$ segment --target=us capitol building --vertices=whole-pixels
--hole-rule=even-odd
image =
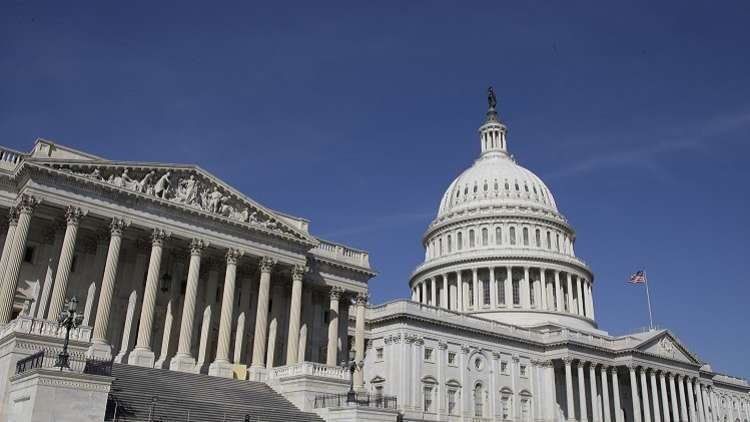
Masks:
[[[368,303],[368,284],[375,276],[367,252],[312,236],[308,220],[267,208],[197,166],[108,160],[39,138],[29,153],[0,149],[0,205],[4,213],[0,282],[0,421],[203,420],[243,420],[412,421],[749,422],[750,386],[744,379],[717,373],[667,330],[652,330],[614,337],[599,327],[595,315],[595,277],[589,265],[575,254],[576,231],[557,207],[553,194],[538,176],[516,163],[509,151],[507,128],[497,114],[494,93],[490,91],[488,112],[478,132],[479,158],[448,187],[422,239],[426,257],[409,278],[409,298],[373,305]],[[83,365],[58,368],[55,357],[63,348]],[[218,417],[195,417],[206,403]],[[68,333],[60,315],[76,315]],[[104,362],[106,371],[91,370]]]

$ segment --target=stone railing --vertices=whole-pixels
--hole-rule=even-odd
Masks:
[[[10,170],[14,169],[28,154],[19,152],[5,147],[0,147],[0,168]]]
[[[369,254],[366,252],[358,250],[332,242],[319,239],[320,244],[311,251],[314,254],[322,257],[326,257],[352,264],[369,269],[370,269]]]
[[[329,366],[324,364],[312,362],[304,362],[296,364],[272,368],[267,375],[267,380],[281,380],[285,378],[303,376],[307,376],[349,381],[350,379],[350,373],[346,368],[333,366]]]
[[[61,327],[58,322],[34,318],[27,316],[20,316],[14,320],[0,327],[0,339],[12,333],[20,333],[40,335],[50,337],[61,338],[65,338],[65,329]],[[70,339],[75,341],[86,342],[90,341],[92,333],[92,328],[88,326],[81,326],[70,331]]]

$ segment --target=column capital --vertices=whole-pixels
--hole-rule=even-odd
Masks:
[[[608,371],[611,375],[612,374],[617,372],[617,365],[613,365],[608,367]]]
[[[190,244],[190,254],[193,256],[201,256],[204,250],[209,246],[209,242],[196,238],[192,238]]]
[[[369,294],[365,293],[357,293],[356,296],[355,300],[357,305],[366,305],[369,298]]]
[[[80,221],[81,217],[85,216],[87,213],[87,211],[75,206],[66,206],[65,217],[67,225],[78,225]]]
[[[226,261],[227,265],[236,265],[239,259],[244,253],[244,252],[238,249],[232,248],[228,248],[225,255],[226,257]]]
[[[329,295],[330,293],[330,299],[333,300],[339,300],[344,292],[343,288],[337,286],[333,286],[330,290]]]
[[[171,233],[162,229],[155,228],[152,232],[151,238],[152,242],[152,246],[163,246],[165,240],[171,236]]]
[[[447,342],[445,342],[441,340],[442,341],[438,341],[438,348],[441,350],[446,350],[448,346]]]
[[[25,194],[23,194],[18,198],[15,209],[16,208],[19,214],[29,214],[33,213],[34,209],[41,203],[41,199],[37,198],[37,197]]]
[[[604,372],[608,372],[610,368],[610,365],[603,363],[600,364],[601,368],[601,371]]]
[[[124,228],[128,227],[130,224],[130,222],[118,217],[114,217],[110,223],[110,236],[122,236]]]
[[[309,267],[305,265],[294,265],[292,268],[291,273],[293,282],[294,281],[302,281],[304,277],[305,273],[309,272]]]
[[[262,257],[259,264],[260,271],[263,273],[270,273],[273,269],[277,262],[276,259],[269,257]]]
[[[560,359],[566,364],[564,365],[571,365],[574,359],[572,356],[565,356]]]
[[[16,206],[12,206],[9,208],[8,217],[8,221],[9,225],[17,225],[18,223],[18,219],[20,214],[18,209]]]

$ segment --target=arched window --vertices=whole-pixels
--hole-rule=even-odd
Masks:
[[[473,396],[474,400],[474,413],[476,417],[484,417],[484,394],[482,385],[478,383],[475,387]]]
[[[523,230],[523,244],[524,246],[528,246],[529,244],[529,235],[528,228],[524,227]]]
[[[497,226],[495,230],[495,242],[497,245],[501,245],[502,243],[502,231],[500,226]]]
[[[511,245],[515,245],[516,243],[516,238],[515,227],[510,227],[509,235],[510,237],[510,243]]]
[[[461,251],[463,246],[462,243],[462,232],[458,232],[457,235],[457,250]]]
[[[560,235],[558,234],[556,234],[556,249],[559,253],[560,251]]]
[[[452,252],[452,240],[451,235],[448,235],[447,238],[447,249],[448,253]]]
[[[540,229],[536,229],[535,233],[536,247],[541,247],[541,233]]]
[[[482,231],[482,246],[487,246],[488,244],[488,230],[487,228],[483,228]]]
[[[512,282],[513,304],[514,305],[520,305],[520,281],[518,280],[513,280]]]
[[[551,248],[551,235],[550,231],[547,231],[546,235],[547,245],[547,249],[550,250]]]
[[[475,234],[474,230],[469,230],[469,246],[470,248],[474,248],[475,246]]]
[[[443,241],[441,237],[439,240],[439,255],[442,256],[443,252]]]

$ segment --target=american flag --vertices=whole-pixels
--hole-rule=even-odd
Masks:
[[[628,282],[635,284],[641,284],[646,282],[646,276],[644,271],[640,270],[633,274],[629,277]]]

